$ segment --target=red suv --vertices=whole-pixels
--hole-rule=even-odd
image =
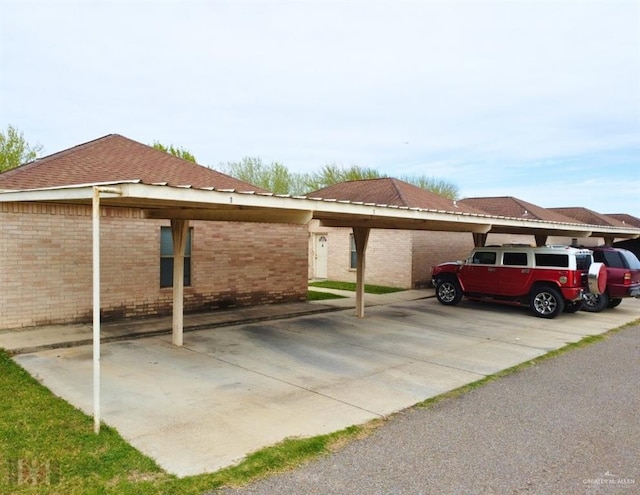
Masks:
[[[605,264],[607,273],[606,291],[600,295],[592,294],[585,295],[583,309],[592,312],[599,312],[606,308],[613,308],[619,305],[623,298],[630,297],[640,298],[640,262],[636,256],[628,250],[606,246],[590,247],[593,252],[594,260]]]
[[[449,262],[434,267],[432,272],[433,282],[436,288],[436,296],[440,303],[447,305],[457,304],[463,296],[472,299],[489,299],[493,301],[528,305],[537,317],[552,318],[563,312],[573,313],[582,307],[584,294],[589,293],[601,294],[605,289],[606,267],[601,263],[594,263],[591,250],[562,246],[535,247],[518,245],[480,247],[473,250],[465,262]]]

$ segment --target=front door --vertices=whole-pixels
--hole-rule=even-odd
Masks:
[[[328,249],[327,234],[316,234],[314,237],[314,278],[325,279],[327,278],[328,270]]]

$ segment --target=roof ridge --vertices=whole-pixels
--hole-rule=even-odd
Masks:
[[[403,205],[408,206],[409,206],[409,204],[408,200],[403,192],[399,186],[399,183],[406,184],[410,184],[404,181],[400,181],[399,179],[393,178],[389,178]]]

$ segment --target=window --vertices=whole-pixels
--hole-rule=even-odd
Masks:
[[[170,227],[161,227],[160,252],[160,288],[173,287],[173,269],[174,265],[172,233]],[[189,228],[187,238],[184,261],[184,286],[191,286],[191,248],[192,228]]]
[[[621,256],[619,252],[615,251],[594,251],[593,257],[596,262],[603,262],[606,266],[614,268],[626,268]]]
[[[503,256],[503,265],[520,266],[527,266],[527,253],[505,252]]]
[[[496,260],[496,252],[487,252],[479,251],[474,254],[472,261],[473,264],[495,264]]]
[[[569,267],[569,256],[565,254],[550,254],[536,253],[535,258],[536,266],[543,267]]]
[[[356,269],[357,267],[357,254],[354,236],[353,234],[350,234],[350,269]]]

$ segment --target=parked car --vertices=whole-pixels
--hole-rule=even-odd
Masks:
[[[606,246],[592,247],[594,260],[606,264],[607,278],[606,290],[601,294],[586,294],[583,309],[592,312],[599,312],[606,308],[613,308],[619,305],[623,298],[633,297],[640,298],[640,260],[630,251],[623,249]]]
[[[563,246],[535,247],[520,245],[506,245],[474,248],[466,261],[443,263],[433,268],[432,275],[438,301],[445,305],[455,305],[464,297],[471,299],[488,299],[498,302],[528,305],[535,315],[544,318],[553,318],[562,312],[572,313],[582,308],[584,294],[600,294],[605,291],[606,277],[606,266],[601,263],[594,263],[591,250]]]

